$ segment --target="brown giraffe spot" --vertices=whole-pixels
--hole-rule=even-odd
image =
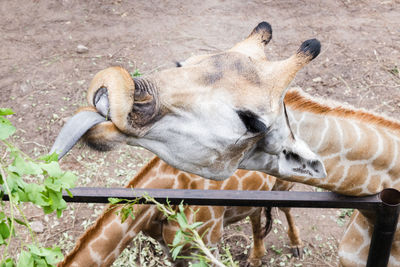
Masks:
[[[361,135],[360,141],[353,144],[352,149],[346,154],[346,158],[351,161],[354,160],[367,160],[372,158],[375,154],[378,149],[378,144],[376,141],[376,134],[369,128],[361,124],[359,124]]]
[[[373,193],[377,193],[381,191],[382,189],[382,184],[381,177],[379,175],[375,175],[371,177],[369,184],[367,188],[368,188],[369,192]]]
[[[189,185],[191,181],[190,175],[189,177],[186,173],[179,173],[177,177],[175,178],[178,182],[181,185],[185,185],[183,186],[187,188],[187,185]]]
[[[201,236],[204,232],[212,227],[213,227],[214,223],[214,222],[215,221],[211,220],[207,219],[209,220],[204,220],[205,222],[200,228],[198,231]]]
[[[254,179],[254,175],[252,175],[256,172],[252,172],[248,174],[247,174],[244,179],[239,180],[242,184],[242,189],[245,190],[259,190],[264,183],[265,182],[261,179]]]
[[[396,142],[397,142],[397,151],[395,151],[395,152],[397,156],[396,162],[393,167],[393,168],[388,171],[390,172],[388,172],[392,180],[393,181],[398,180],[396,179],[400,177],[400,143],[397,141],[393,141]],[[396,188],[398,188],[397,186]]]
[[[213,218],[210,211],[208,207],[200,207],[193,210],[195,210],[197,209],[197,212],[195,216],[195,221],[200,221],[205,222]],[[197,219],[200,218],[201,218],[201,220]]]
[[[340,250],[345,251],[349,253],[356,253],[362,245],[364,243],[364,239],[363,235],[364,234],[359,231],[360,228],[363,232],[365,228],[371,230],[370,224],[369,224],[367,219],[359,212],[357,211],[356,210],[352,217],[350,222],[349,227],[346,231],[346,233],[343,237],[342,241],[340,243]],[[369,234],[371,234],[371,231],[369,231]]]
[[[395,237],[395,239],[392,245],[391,254],[391,256],[395,258],[396,261],[400,261],[400,242],[395,240],[399,240],[400,239],[399,234],[398,236],[399,231],[397,231]]]
[[[367,245],[360,251],[359,256],[361,259],[367,259],[368,257],[369,249],[370,245]]]
[[[343,182],[340,187],[347,191],[347,190],[351,190],[363,184],[368,175],[368,171],[367,166],[363,164],[358,164],[360,165],[353,165],[349,167],[348,172],[346,178]]]
[[[341,249],[342,251],[346,251],[348,253],[357,253],[358,249],[361,247],[364,242],[364,239],[362,235],[357,228],[353,225],[351,225],[350,228],[344,236],[341,242]]]
[[[226,184],[222,189],[223,190],[237,190],[239,183],[238,179],[236,175],[233,176],[229,178],[229,182],[227,183]]]
[[[322,134],[325,127],[325,124],[321,123],[319,119],[317,119],[315,115],[311,114],[307,114],[304,120],[302,121],[298,130],[301,137],[310,147],[316,147],[320,142],[323,137]],[[294,115],[295,117],[298,122],[301,118],[302,113],[295,113]],[[315,129],[311,132],[310,129]],[[294,130],[293,128],[294,132],[296,132],[295,128]]]
[[[354,144],[354,140],[358,139],[355,131],[354,128],[351,123],[345,120],[340,120],[339,123],[341,127],[343,134],[343,138],[342,143],[343,141],[343,147],[346,149],[351,148]]]
[[[336,157],[324,160],[324,164],[327,172],[328,173],[330,174],[338,165],[340,161],[340,157],[338,156],[336,156]]]
[[[173,179],[158,179],[156,183],[151,183],[151,186],[147,185],[146,188],[162,188],[160,189],[169,188],[173,188],[174,183],[175,183]],[[141,188],[141,186],[138,186],[138,188]]]
[[[343,167],[340,163],[340,157],[338,156],[331,159],[328,159],[324,161],[327,173],[329,173],[328,180],[328,182],[336,186],[338,181],[342,178],[343,174]]]
[[[356,189],[349,190],[345,192],[346,194],[354,196],[360,196],[361,192],[363,191],[362,188],[354,188]]]
[[[400,188],[400,181],[399,181],[393,185],[393,188],[398,189]]]
[[[223,223],[222,217],[221,219],[217,220],[214,224],[214,226],[212,230],[213,231],[211,235],[211,240],[210,240],[212,244],[215,244],[219,242],[221,238],[220,233],[222,233],[223,227],[222,223]]]
[[[74,257],[74,262],[76,265],[77,266],[96,266],[97,264],[91,257],[87,257],[87,255],[83,254],[77,254],[75,258]]]
[[[380,134],[382,138],[382,142],[383,148],[381,155],[372,162],[372,164],[375,170],[383,170],[385,169],[392,163],[394,155],[394,143],[395,141],[386,134],[385,131],[380,131]]]
[[[167,224],[164,224],[164,225],[162,233],[162,237],[166,244],[172,244],[173,240],[175,236],[176,231],[179,229],[176,222],[172,222],[172,221]]]
[[[340,136],[336,133],[338,133],[338,129],[336,124],[333,119],[329,118],[326,119],[329,120],[329,128],[325,136],[325,140],[319,149],[318,155],[324,156],[340,152],[341,150],[341,143]]]

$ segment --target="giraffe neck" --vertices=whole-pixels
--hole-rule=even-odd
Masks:
[[[74,248],[64,259],[58,266],[91,266],[110,265],[131,240],[132,236],[136,235],[141,231],[150,227],[149,222],[154,221],[154,217],[159,215],[156,207],[150,208],[144,205],[139,205],[135,206],[135,220],[128,218],[125,224],[121,224],[121,218],[115,214],[117,206],[110,210],[113,206],[110,205],[105,208],[113,212],[105,212],[97,220],[95,224],[91,226],[79,240]],[[152,179],[156,174],[161,161],[157,158],[153,158],[129,183],[126,187],[131,187],[138,186]]]
[[[321,104],[322,100],[316,100],[297,90],[290,90],[285,97],[285,103],[287,104],[290,122],[294,134],[306,142],[314,152],[320,155],[325,165],[328,175],[325,179],[319,179],[294,177],[288,180],[320,187],[339,193],[357,196],[375,194],[387,187],[400,188],[400,156],[400,123],[374,114],[348,107],[344,107],[337,104]]]

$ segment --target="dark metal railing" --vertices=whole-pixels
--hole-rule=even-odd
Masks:
[[[127,199],[130,200],[142,197],[145,193],[161,203],[180,204],[183,200],[184,204],[193,205],[222,206],[242,206],[275,207],[318,208],[352,208],[374,212],[376,218],[366,267],[387,266],[390,255],[390,251],[397,225],[400,208],[400,192],[395,189],[385,189],[380,193],[375,195],[363,197],[353,197],[341,195],[331,192],[299,192],[277,191],[245,191],[223,190],[200,190],[166,189],[139,189],[117,188],[98,188],[83,187],[72,189],[73,198],[69,197],[67,193],[63,194],[63,198],[68,202],[99,203],[108,203],[108,197]],[[152,203],[147,203],[143,197],[138,203],[154,204]],[[6,194],[2,200],[9,200]]]

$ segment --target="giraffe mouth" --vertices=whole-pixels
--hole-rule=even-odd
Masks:
[[[81,138],[86,132],[96,125],[107,121],[111,119],[109,115],[110,111],[107,89],[103,87],[99,89],[96,93],[94,97],[94,101],[95,109],[81,111],[77,113],[68,120],[61,130],[54,143],[50,151],[50,155],[55,152],[58,154],[58,158],[61,159]]]

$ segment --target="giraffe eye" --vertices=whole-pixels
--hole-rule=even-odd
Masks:
[[[252,133],[257,133],[266,132],[267,130],[267,126],[260,120],[258,115],[253,112],[249,110],[238,110],[240,111],[236,111],[239,117],[242,121],[246,127],[247,130]]]

